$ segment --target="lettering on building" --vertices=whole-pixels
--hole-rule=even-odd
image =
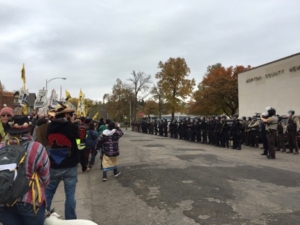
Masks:
[[[284,70],[279,70],[277,71],[265,74],[264,77],[266,78],[270,78],[280,75],[284,73]],[[254,81],[258,81],[262,79],[262,76],[255,76],[257,77],[250,78],[246,80],[246,83],[250,83]],[[300,66],[296,67],[297,70],[299,68],[300,71]],[[294,68],[293,66],[292,68]],[[291,69],[290,70],[291,72]]]
[[[261,80],[263,78],[260,76],[256,76],[258,77],[254,77],[246,80],[246,83],[249,83],[255,81]]]
[[[266,78],[270,78],[276,76],[277,76],[284,73],[284,70],[278,70],[278,71],[266,74],[265,75]]]
[[[290,67],[289,71],[292,72],[296,72],[294,71],[300,70],[300,65],[296,66]]]

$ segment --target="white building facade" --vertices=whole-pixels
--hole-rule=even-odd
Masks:
[[[300,115],[300,101],[299,103],[300,95],[300,53],[292,55],[260,66],[259,66],[238,75],[238,84],[239,106],[239,116],[252,116],[256,113],[266,112],[265,107],[270,106],[276,109],[276,114],[282,115],[286,115],[289,110],[295,110],[295,114]]]

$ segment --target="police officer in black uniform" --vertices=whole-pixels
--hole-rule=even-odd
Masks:
[[[242,125],[238,118],[239,115],[238,114],[234,114],[233,117],[233,123],[230,132],[231,135],[233,140],[233,144],[232,149],[241,150],[241,139]]]
[[[201,121],[201,127],[202,139],[202,143],[207,144],[207,125],[208,127],[206,120],[206,119],[204,116]]]

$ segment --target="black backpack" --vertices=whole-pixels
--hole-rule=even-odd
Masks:
[[[25,162],[27,154],[27,148],[30,141],[26,141],[20,145],[20,140],[16,138],[12,138],[17,141],[17,145],[9,145],[8,141],[5,142],[5,146],[0,149],[0,204],[4,205],[11,206],[15,204],[19,198],[28,192],[30,188],[30,180],[27,178],[26,173]]]

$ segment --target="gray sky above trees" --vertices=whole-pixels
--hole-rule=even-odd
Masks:
[[[0,0],[0,79],[7,90],[12,91],[21,88],[22,84],[20,72],[23,63],[25,63],[27,86],[30,92],[36,92],[41,88],[45,86],[46,80],[56,77],[66,77],[67,81],[59,80],[54,80],[48,83],[48,90],[55,88],[58,93],[61,84],[64,92],[66,88],[73,97],[78,97],[80,87],[88,98],[102,100],[103,93],[110,93],[117,78],[125,82],[131,75],[132,70],[144,72],[151,75],[154,82],[159,60],[165,62],[171,57],[184,57],[191,71],[190,79],[195,78],[198,85],[206,71],[207,66],[220,62],[225,66],[246,65],[256,66],[300,52],[300,32],[299,28],[300,16],[300,0],[189,0],[169,0],[163,1],[153,0],[149,1],[143,0],[74,0],[70,1],[54,0],[24,0],[20,1]]]

